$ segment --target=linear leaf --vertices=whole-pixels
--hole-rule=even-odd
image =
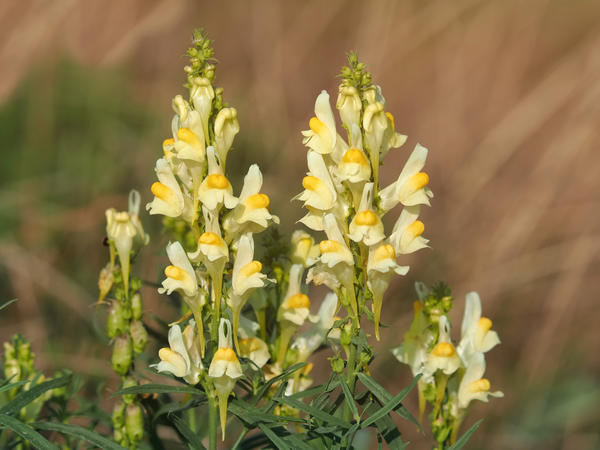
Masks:
[[[465,444],[466,444],[473,434],[478,428],[482,422],[483,419],[481,419],[478,421],[465,432],[448,450],[459,450],[463,448]]]
[[[402,450],[408,445],[402,441],[401,434],[391,417],[386,415],[374,424],[378,431],[378,435],[382,437],[386,442],[391,450]],[[365,409],[365,410],[369,415],[374,414],[381,406],[372,400]]]
[[[61,387],[67,384],[70,380],[72,376],[68,375],[66,376],[50,380],[49,380],[34,386],[28,390],[20,393],[15,396],[12,401],[0,408],[0,413],[10,414],[14,414],[21,410],[25,406],[33,401],[48,390]]]
[[[199,436],[191,430],[184,420],[177,416],[173,416],[172,421],[178,430],[185,438],[190,446],[195,449],[205,449],[204,445],[203,445]]]
[[[354,419],[358,422],[360,422],[360,418],[359,413],[352,394],[347,384],[340,375],[339,379],[340,385],[342,389],[346,402],[350,409],[353,415]]]
[[[372,378],[364,373],[358,373],[357,375],[360,380],[379,401],[384,405],[392,399],[392,395]],[[422,431],[421,425],[419,423],[409,411],[401,405],[397,405],[394,411],[403,418],[408,420],[415,424]],[[410,392],[421,376],[419,375],[414,378],[410,385],[398,394],[399,395],[404,394],[404,398]]]
[[[272,429],[263,424],[259,424],[258,426],[263,432],[278,449],[283,450],[291,450],[291,449],[284,440],[277,435]]]
[[[0,393],[9,390],[11,390],[18,387],[28,383],[30,381],[28,380],[24,380],[20,381],[0,386]]]
[[[277,402],[286,404],[294,408],[302,411],[325,422],[337,425],[347,430],[350,426],[347,422],[337,417],[330,415],[323,411],[317,408],[307,405],[300,401],[286,397],[283,397],[275,399]]]
[[[102,449],[111,450],[124,450],[124,448],[113,441],[93,431],[83,427],[75,425],[56,422],[38,422],[31,425],[37,429],[56,431],[65,434],[73,436],[95,445]]]
[[[1,310],[13,303],[17,301],[16,297],[15,299],[10,300],[6,302],[0,306],[0,310]]]
[[[49,441],[31,427],[17,419],[6,414],[0,414],[0,428],[9,428],[34,447],[43,450],[58,450],[58,447]]]
[[[330,392],[334,390],[339,385],[339,381],[335,380],[327,385],[321,385],[298,392],[287,397],[297,399],[307,397],[312,395]]]
[[[183,385],[179,386],[156,384],[145,384],[143,385],[133,386],[118,391],[111,396],[114,396],[132,394],[146,394],[150,393],[167,394],[172,394],[179,393],[197,395],[205,395],[204,391],[190,386],[185,386]]]
[[[376,413],[371,416],[362,424],[362,428],[366,427],[371,424],[375,422],[396,408],[407,395],[414,386],[418,380],[417,376],[411,383],[408,387],[404,389],[398,394],[386,402]]]

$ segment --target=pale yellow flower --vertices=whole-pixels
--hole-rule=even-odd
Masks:
[[[303,144],[318,153],[324,155],[333,152],[336,142],[337,134],[335,125],[335,121],[329,100],[329,95],[326,91],[322,91],[317,98],[315,104],[315,113],[316,117],[311,118],[309,122],[310,129],[306,131],[301,131],[304,137]]]
[[[411,206],[404,208],[395,224],[389,239],[390,242],[398,254],[409,254],[423,248],[427,248],[429,240],[421,236],[425,229],[425,227],[421,221],[417,220],[420,210],[420,206]]]
[[[466,366],[466,370],[461,380],[458,390],[458,406],[462,409],[466,409],[472,400],[478,400],[484,402],[488,402],[488,397],[502,397],[505,395],[500,391],[490,392],[491,385],[488,379],[482,378],[485,371],[485,361],[483,353],[479,352],[475,352],[470,355],[468,360],[465,362]]]
[[[482,312],[480,296],[475,292],[469,292],[466,296],[466,305],[462,323],[461,334],[461,338],[457,350],[463,361],[469,360],[472,353],[476,352],[485,353],[501,342],[496,331],[491,330],[492,322],[489,318],[481,316]]]
[[[377,340],[379,340],[379,324],[381,312],[383,296],[388,287],[393,274],[404,275],[409,271],[409,266],[399,266],[396,262],[396,255],[392,245],[383,243],[376,246],[371,247],[368,258],[367,270],[368,278],[367,284],[373,295],[373,301],[372,308],[374,315],[375,331]]]
[[[220,110],[215,119],[214,131],[216,152],[222,164],[225,168],[227,155],[232,145],[234,138],[240,129],[237,117],[237,110],[234,108],[224,108]]]
[[[406,163],[397,180],[379,192],[380,200],[380,206],[384,211],[388,211],[399,203],[401,203],[405,206],[413,206],[423,204],[430,205],[429,198],[434,196],[427,186],[429,182],[429,177],[425,172],[421,172],[427,158],[428,150],[419,144],[417,144]]]
[[[222,432],[222,441],[225,437],[226,427],[226,418],[228,398],[235,385],[237,379],[243,376],[242,367],[232,347],[232,334],[231,325],[228,320],[222,318],[220,322],[219,331],[219,349],[215,352],[208,371],[208,376],[212,379],[218,398],[220,414],[220,420]]]
[[[254,164],[250,166],[247,174],[244,179],[243,187],[239,197],[239,203],[225,218],[224,223],[224,227],[229,235],[228,240],[233,240],[237,236],[245,232],[259,233],[267,228],[270,222],[279,223],[279,218],[271,214],[268,209],[270,202],[269,197],[265,194],[260,192],[263,182],[263,177],[258,165]]]
[[[339,330],[332,330],[328,337],[327,334],[333,326],[338,305],[338,299],[335,293],[327,294],[320,307],[317,315],[318,321],[309,329],[296,338],[291,348],[298,350],[297,362],[303,362],[326,341],[326,337],[336,338],[334,331],[338,331],[339,335]]]
[[[153,201],[147,204],[146,207],[150,214],[160,214],[175,218],[181,216],[184,210],[184,195],[174,175],[171,167],[165,159],[162,158],[157,160],[155,170],[158,177],[159,181],[152,184],[151,190],[155,197]]]
[[[360,115],[362,108],[362,103],[360,97],[356,88],[352,86],[342,83],[339,87],[339,94],[336,102],[336,106],[339,112],[342,122],[349,131],[349,135],[353,126],[358,126],[360,121]],[[356,146],[355,142],[350,142],[350,145]]]
[[[306,177],[303,178],[302,184],[305,190],[294,198],[304,202],[304,205],[324,211],[330,210],[334,205],[337,198],[336,190],[334,186],[329,172],[323,158],[320,154],[310,150],[307,155],[307,160],[309,171]]]
[[[224,204],[227,209],[232,209],[237,205],[238,201],[233,195],[233,189],[228,179],[223,175],[223,171],[216,158],[213,147],[207,147],[208,170],[208,174],[201,184],[198,191],[198,198],[206,208],[213,212],[218,210]]]
[[[293,232],[291,239],[291,251],[290,258],[293,264],[301,264],[305,267],[310,267],[318,260],[319,254],[319,246],[315,244],[313,237],[304,231],[302,230],[297,230]]]
[[[383,223],[376,212],[372,209],[373,183],[366,183],[364,187],[360,205],[356,214],[349,225],[349,232],[348,236],[355,242],[362,242],[366,245],[370,246],[379,242],[385,238]]]
[[[159,349],[159,358],[162,360],[157,364],[149,366],[156,368],[158,372],[168,372],[178,377],[182,378],[189,384],[194,385],[198,383],[203,367],[196,341],[197,332],[195,326],[195,322],[192,318],[182,333],[179,325],[173,325],[169,330],[168,337],[169,347]]]
[[[262,340],[255,336],[250,337],[239,339],[240,355],[249,359],[259,368],[261,368],[267,363],[270,358],[270,355],[267,344]]]
[[[171,265],[167,266],[164,271],[167,278],[162,282],[162,287],[158,289],[159,294],[165,293],[170,294],[175,290],[181,291],[186,297],[195,297],[198,291],[198,283],[195,272],[180,242],[176,241],[167,245],[166,249]]]
[[[449,323],[448,319],[445,315],[440,317],[439,322],[439,337],[438,342],[431,351],[425,364],[425,368],[428,374],[433,375],[436,371],[440,370],[446,375],[452,375],[461,365],[461,361],[454,346],[451,341],[449,334]]]
[[[208,127],[208,121],[212,108],[212,104],[215,94],[210,80],[202,77],[197,77],[192,80],[192,87],[190,93],[191,98],[195,108],[199,114],[201,121],[205,143],[209,138]]]

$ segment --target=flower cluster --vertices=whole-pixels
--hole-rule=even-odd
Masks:
[[[303,191],[295,198],[303,201],[308,213],[299,221],[314,231],[324,231],[327,238],[319,243],[319,255],[314,258],[315,265],[309,270],[308,280],[316,284],[324,284],[337,293],[358,326],[366,298],[371,298],[376,337],[379,339],[379,325],[383,297],[394,274],[405,275],[410,267],[397,265],[396,255],[412,253],[427,246],[427,239],[423,238],[424,225],[418,218],[421,205],[429,205],[429,199],[433,194],[428,187],[429,177],[423,170],[428,151],[418,143],[395,181],[381,190],[379,182],[379,167],[390,149],[402,146],[407,137],[396,132],[393,115],[385,109],[385,101],[378,86],[373,85],[364,65],[358,62],[355,54],[349,54],[350,66],[343,69],[336,105],[347,139],[338,134],[329,95],[325,90],[318,96],[315,105],[315,116],[309,120],[309,130],[303,132],[303,142],[307,148],[308,174],[302,181]],[[400,203],[404,206],[390,234],[386,235],[382,219],[385,214]]]
[[[110,261],[101,271],[98,283],[99,291],[99,303],[109,304],[106,330],[108,337],[113,341],[112,365],[115,372],[123,378],[122,387],[130,387],[138,384],[133,375],[133,362],[135,357],[143,352],[148,342],[148,335],[143,322],[143,307],[140,292],[141,282],[138,278],[132,277],[130,271],[133,260],[141,248],[149,243],[149,236],[145,233],[139,218],[140,198],[139,192],[132,190],[129,195],[128,211],[119,212],[112,208],[106,210],[106,233],[110,256]],[[115,440],[123,445],[135,447],[143,438],[143,418],[142,409],[135,396],[127,396],[115,406],[112,416]]]
[[[456,347],[450,336],[450,323],[447,314],[453,304],[448,287],[441,285],[437,286],[430,292],[424,285],[418,284],[419,300],[414,301],[414,318],[409,331],[405,334],[403,343],[392,351],[398,360],[410,366],[413,375],[421,377],[418,383],[420,413],[422,417],[427,401],[433,405],[431,416],[434,434],[440,445],[449,440],[451,444],[455,441],[461,423],[472,400],[487,402],[489,396],[502,397],[502,391],[492,392],[489,380],[483,377],[485,370],[485,359],[484,354],[500,343],[497,333],[492,330],[492,320],[482,316],[480,297],[476,292],[469,292],[466,297],[466,305],[461,328],[461,339]]]

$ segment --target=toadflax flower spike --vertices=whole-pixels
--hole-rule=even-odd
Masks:
[[[208,375],[213,381],[218,399],[220,418],[222,433],[222,440],[225,440],[227,405],[229,396],[238,378],[242,377],[243,373],[241,365],[232,347],[232,334],[231,325],[228,320],[221,318],[219,328],[219,349],[215,352],[208,371]]]

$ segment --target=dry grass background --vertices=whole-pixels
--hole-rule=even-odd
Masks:
[[[139,188],[148,200],[153,163],[160,151],[160,139],[169,133],[170,98],[183,89],[182,56],[192,29],[202,25],[216,42],[218,85],[225,87],[225,98],[239,109],[241,132],[231,156],[240,174],[255,159],[265,170],[265,187],[287,231],[302,214],[287,201],[299,191],[306,162],[299,131],[305,128],[320,89],[334,93],[345,50],[356,49],[381,86],[399,131],[409,135],[408,148],[419,142],[431,149],[428,167],[436,199],[423,215],[433,249],[410,256],[411,272],[387,298],[385,317],[397,317],[379,347],[378,379],[395,390],[410,377],[384,350],[396,344],[410,321],[411,283],[417,278],[430,283],[442,278],[450,283],[457,298],[454,322],[458,324],[466,291],[477,290],[504,343],[488,355],[488,376],[507,398],[476,407],[473,416],[490,416],[472,444],[484,448],[598,448],[600,440],[594,426],[600,420],[600,302],[600,154],[598,150],[600,108],[600,3],[591,0],[461,1],[310,1],[196,2],[180,0],[53,0],[7,1],[0,3],[0,101],[9,103],[17,91],[30,96],[25,131],[32,134],[29,158],[35,158],[35,136],[42,140],[52,121],[46,105],[56,101],[57,67],[66,54],[97,76],[119,77],[127,94],[114,100],[118,108],[131,101],[155,113],[157,125],[147,128],[133,123],[126,143],[109,139],[94,150],[111,154],[121,177],[108,187],[72,202],[68,178],[62,179],[63,193],[48,206],[38,207],[36,196],[56,189],[53,177],[0,181],[0,204],[8,211],[1,218],[16,226],[0,236],[0,292],[21,300],[0,317],[1,340],[20,330],[32,339],[40,366],[48,370],[68,365],[91,376],[110,376],[106,349],[89,330],[93,325],[94,277],[106,257],[101,242],[105,207],[124,206],[128,186]],[[391,182],[409,153],[406,148],[390,154],[383,169],[383,182]],[[140,271],[153,280],[157,275],[155,265],[164,259],[157,241]],[[3,161],[27,166],[7,141],[2,142]],[[147,307],[153,311],[167,311],[158,296],[146,289]],[[418,448],[426,448],[414,430],[405,431]],[[90,183],[95,183],[114,169],[105,166]],[[36,82],[22,84],[37,70]],[[73,147],[63,158],[84,150]],[[61,172],[58,164],[46,172]]]

